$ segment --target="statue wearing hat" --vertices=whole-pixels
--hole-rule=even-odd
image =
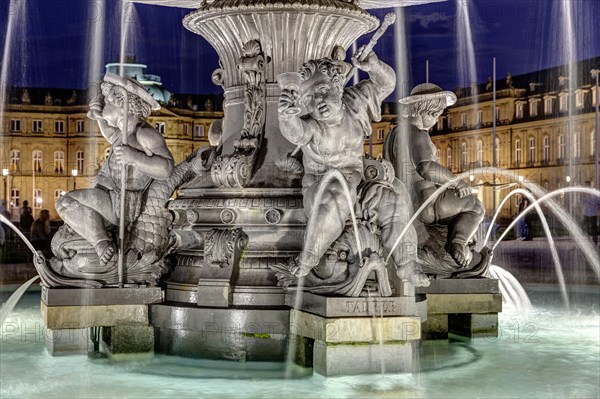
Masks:
[[[162,135],[144,120],[154,110],[161,109],[159,105],[138,81],[107,73],[101,86],[102,93],[91,101],[88,117],[97,121],[101,133],[111,146],[110,153],[95,180],[94,187],[70,192],[60,198],[57,204],[57,210],[62,219],[78,234],[93,245],[102,265],[114,263],[116,252],[115,242],[107,226],[118,226],[120,216],[119,211],[120,195],[126,195],[125,217],[127,222],[135,220],[140,214],[144,193],[154,179],[165,180],[173,173],[173,158]],[[127,192],[121,193],[121,187],[123,177],[127,179]],[[123,145],[123,126],[127,125],[127,145]],[[125,100],[128,102],[128,113],[123,112]],[[130,165],[127,176],[123,176],[125,172],[124,165]]]
[[[313,274],[319,275],[320,262],[323,256],[343,233],[352,209],[358,209],[357,215],[364,220],[377,220],[365,223],[380,229],[381,244],[388,252],[410,216],[407,204],[408,194],[403,187],[395,188],[393,172],[390,181],[383,181],[373,185],[360,184],[365,181],[365,167],[369,161],[363,160],[364,138],[372,133],[371,123],[381,119],[381,103],[394,90],[396,78],[394,71],[369,50],[365,51],[363,46],[351,57],[355,66],[369,74],[369,79],[360,82],[352,87],[344,88],[351,66],[334,50],[333,58],[325,58],[307,61],[302,67],[299,91],[283,87],[279,103],[279,121],[282,134],[292,143],[302,149],[304,209],[309,219],[306,230],[303,248],[299,255],[286,266],[295,276],[309,275],[307,280],[316,279]],[[416,233],[412,227],[406,237],[413,245],[404,245],[397,247],[392,256],[399,275],[417,286],[430,285],[427,276],[421,272],[416,261]],[[291,110],[302,104],[306,112],[305,116]],[[337,178],[331,178],[332,172],[337,174]],[[348,187],[348,199],[344,185]]]
[[[423,269],[426,273],[449,277],[471,270],[475,267],[486,268],[490,257],[474,252],[474,235],[484,216],[484,208],[480,201],[473,195],[470,185],[455,176],[451,171],[441,165],[436,155],[436,150],[429,136],[429,131],[434,125],[446,107],[454,104],[457,98],[455,94],[430,83],[418,84],[411,92],[411,95],[398,101],[403,107],[401,124],[387,137],[384,147],[384,157],[392,162],[397,178],[401,180],[410,191],[413,207],[417,209],[442,185],[452,182],[449,187],[423,209],[418,218],[417,229],[419,236],[419,259],[424,262]],[[464,276],[472,276],[474,272],[468,272]]]

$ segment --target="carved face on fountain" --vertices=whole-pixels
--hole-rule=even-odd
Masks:
[[[307,110],[315,120],[325,121],[334,120],[341,116],[341,112],[343,105],[342,101],[344,76],[340,67],[336,62],[328,59],[321,59],[307,62],[303,67],[300,73],[302,77],[301,90],[301,98],[304,105]]]

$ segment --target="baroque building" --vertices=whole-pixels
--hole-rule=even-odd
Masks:
[[[446,110],[432,130],[431,135],[441,164],[456,173],[462,173],[476,168],[493,166],[494,151],[496,155],[496,166],[507,169],[528,180],[539,184],[547,190],[554,190],[569,186],[595,186],[595,178],[597,138],[595,109],[598,102],[596,79],[591,72],[600,67],[600,57],[579,62],[574,65],[572,76],[574,82],[569,84],[569,71],[567,66],[556,67],[512,77],[509,72],[504,79],[497,81],[496,94],[496,139],[493,143],[493,95],[491,78],[484,84],[467,88],[457,88],[458,103]],[[489,212],[514,186],[507,180],[489,173],[472,176],[472,185],[479,187],[478,194]],[[509,207],[502,210],[502,215],[509,216],[516,214],[516,201],[512,201]],[[569,196],[563,196],[559,199],[566,204]],[[577,196],[571,196],[571,202],[578,201]]]

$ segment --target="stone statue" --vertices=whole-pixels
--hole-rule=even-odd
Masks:
[[[70,105],[74,105],[77,101],[77,94],[75,90],[73,90],[71,95],[67,100],[67,104]]]
[[[50,106],[53,105],[53,99],[50,93],[51,92],[47,92],[47,94],[45,96],[44,103],[46,106]]]
[[[65,223],[52,240],[52,250],[55,255],[45,266],[42,261],[35,261],[43,284],[49,286],[101,286],[118,284],[116,229],[121,217],[125,218],[124,270],[127,283],[155,285],[159,279],[168,269],[164,258],[175,242],[168,229],[173,219],[165,209],[165,205],[175,189],[198,174],[209,171],[214,156],[208,155],[208,148],[202,149],[174,168],[172,156],[162,135],[144,120],[153,111],[161,108],[138,81],[107,73],[101,86],[102,93],[91,101],[88,117],[97,121],[102,135],[111,145],[111,151],[98,175],[92,188],[72,191],[61,197],[57,204],[57,211]],[[125,195],[125,213],[120,215],[121,195]],[[127,145],[123,145],[123,131],[127,117]],[[121,191],[121,180],[127,172],[126,192]],[[128,102],[128,114],[124,115],[125,100]]]
[[[418,209],[440,186],[453,180],[456,176],[440,164],[433,144],[428,133],[446,107],[456,102],[456,95],[449,91],[444,91],[435,84],[425,83],[417,86],[411,91],[411,95],[398,101],[404,106],[400,126],[390,133],[384,145],[384,157],[393,163],[396,175],[410,191],[414,208]],[[423,266],[423,270],[427,273],[442,275],[448,270],[453,273],[459,270],[468,269],[475,263],[481,265],[482,257],[473,253],[474,235],[484,216],[484,208],[480,201],[473,195],[471,187],[463,179],[452,183],[449,188],[423,209],[418,218],[419,244],[425,250],[420,252],[419,258],[427,264],[435,263],[435,268]]]
[[[509,89],[513,89],[514,87],[512,77],[512,75],[509,71],[506,76],[506,87]]]
[[[24,104],[30,104],[31,101],[29,93],[27,89],[24,89],[24,90],[21,97],[21,102]]]
[[[291,142],[301,147],[303,155],[304,176],[302,181],[305,211],[309,217],[303,249],[297,258],[290,261],[289,268],[295,276],[304,276],[313,271],[318,274],[320,270],[314,270],[325,253],[344,231],[351,209],[343,187],[345,182],[349,190],[350,203],[362,205],[361,213],[368,219],[376,220],[381,229],[381,243],[388,252],[410,216],[408,196],[397,194],[393,185],[387,181],[387,188],[359,186],[364,179],[363,150],[364,135],[371,135],[371,121],[381,120],[380,103],[393,91],[395,84],[395,73],[389,66],[380,61],[372,50],[365,54],[363,46],[351,57],[355,66],[369,73],[370,80],[365,80],[352,87],[343,89],[351,66],[340,60],[325,58],[309,61],[300,69],[301,79],[300,92],[283,88],[278,108],[280,127],[283,135]],[[409,250],[410,246],[404,245],[398,247],[392,256],[400,275],[417,286],[428,285],[430,281],[420,270],[416,260],[416,250]],[[309,115],[302,116],[286,111],[301,102]],[[343,182],[334,179],[327,181],[323,176],[337,170],[343,177]],[[406,242],[416,243],[416,233],[412,227],[406,237]]]
[[[489,92],[493,90],[493,81],[491,77],[492,76],[488,76],[486,84],[486,91]]]

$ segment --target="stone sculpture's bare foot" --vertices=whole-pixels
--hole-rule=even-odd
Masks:
[[[429,278],[420,268],[421,267],[413,263],[409,264],[406,264],[397,269],[397,273],[399,277],[410,282],[413,286],[418,287],[425,287],[429,286],[431,282]]]
[[[445,249],[459,267],[459,268],[463,268],[468,266],[469,262],[471,259],[471,253],[469,249],[466,245],[458,243],[453,243],[446,245]]]
[[[96,247],[96,251],[100,259],[101,264],[106,265],[112,260],[115,255],[116,250],[113,244],[110,240],[103,240],[98,243]]]
[[[288,263],[288,267],[291,273],[294,275],[298,278],[305,276],[313,269],[311,267],[297,262],[297,260],[292,258]]]

